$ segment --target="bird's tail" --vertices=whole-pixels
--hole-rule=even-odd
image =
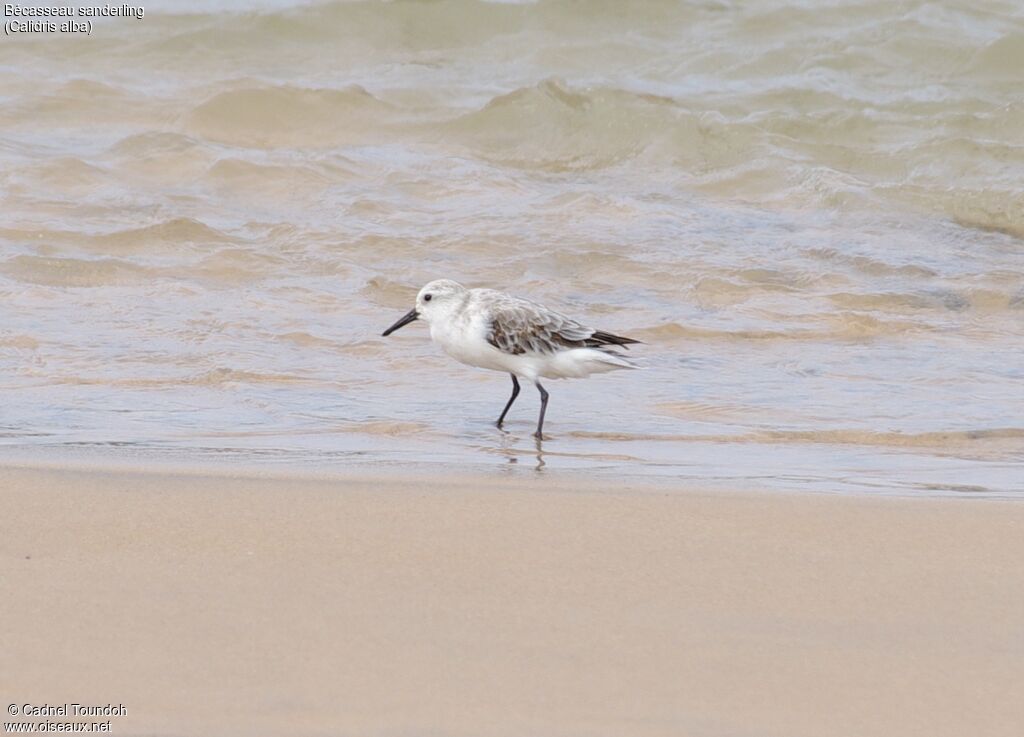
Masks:
[[[642,367],[621,354],[608,348],[578,348],[558,354],[552,358],[543,375],[553,378],[580,378],[599,373],[603,373],[619,369],[634,369]]]
[[[604,349],[599,349],[594,352],[600,355],[592,359],[601,363],[606,364],[615,369],[639,369],[643,368],[641,365],[617,351],[613,351],[606,348]]]

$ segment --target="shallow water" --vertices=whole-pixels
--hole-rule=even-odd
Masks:
[[[146,18],[97,21],[93,36],[23,35],[0,42],[0,305],[0,440],[8,449],[101,449],[321,468],[441,464],[486,469],[664,477],[684,483],[862,492],[1007,494],[1024,491],[1024,194],[1024,6],[1014,2],[728,2],[663,3],[239,2],[146,3]],[[525,390],[505,434],[490,426],[508,396],[508,377],[454,365],[431,345],[421,324],[382,340],[379,332],[408,309],[419,285],[440,275],[530,296],[604,329],[639,338],[646,370],[550,384],[549,439],[539,452],[530,438],[538,400]]]

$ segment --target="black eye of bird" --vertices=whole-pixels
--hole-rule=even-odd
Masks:
[[[432,295],[431,294],[428,294],[424,295],[424,301],[428,302],[431,301],[432,297]]]

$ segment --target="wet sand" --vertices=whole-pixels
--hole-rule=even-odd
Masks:
[[[328,480],[9,468],[0,470],[1,694],[14,703],[123,703],[129,714],[112,719],[112,733],[150,735],[511,735],[907,736],[1020,735],[1024,728],[1024,505],[989,500],[864,498],[849,496],[675,492],[665,487],[614,485],[583,489],[548,479],[394,478]]]

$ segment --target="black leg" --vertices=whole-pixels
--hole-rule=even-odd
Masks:
[[[497,428],[501,428],[505,417],[518,395],[520,390],[520,386],[518,382],[517,377],[513,374],[511,374],[513,384],[513,388],[511,396],[496,423]]]
[[[541,406],[538,423],[537,430],[534,435],[538,440],[543,439],[542,431],[549,394],[548,393],[539,382],[534,382],[541,396]]]

